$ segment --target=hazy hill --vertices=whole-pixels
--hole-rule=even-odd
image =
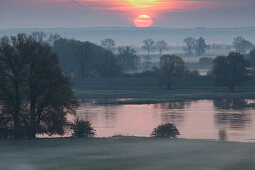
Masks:
[[[171,45],[182,45],[183,39],[188,36],[198,37],[201,36],[205,37],[208,43],[218,43],[231,44],[234,37],[238,36],[242,36],[251,41],[255,43],[255,27],[226,28],[171,28],[161,28],[157,27],[147,28],[140,28],[130,27],[126,28],[122,27],[93,27],[89,28],[36,28],[16,29],[0,30],[0,35],[11,35],[15,34],[19,32],[23,32],[30,33],[36,31],[43,31],[50,34],[56,33],[68,38],[74,38],[80,40],[84,40],[91,41],[95,43],[100,43],[101,40],[105,38],[114,38],[117,44],[137,44],[141,43],[144,39],[148,38],[152,38],[156,40],[160,40],[164,39]]]

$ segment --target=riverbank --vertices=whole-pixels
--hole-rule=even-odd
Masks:
[[[231,92],[226,88],[215,87],[209,86],[210,87],[203,86],[177,88],[169,90],[167,90],[163,87],[160,87],[153,82],[149,79],[141,79],[125,78],[120,79],[118,78],[114,78],[110,79],[106,79],[72,80],[73,84],[73,89],[77,98],[82,100],[86,102],[92,99],[96,100],[96,103],[101,104],[151,104],[172,102],[181,101],[207,99],[236,98],[234,99],[255,99],[255,88],[251,86],[247,87],[240,87],[235,89],[235,91]]]
[[[220,142],[207,140],[159,139],[132,137],[115,137],[113,138],[76,139],[69,138],[53,139],[41,139],[30,141],[0,141],[0,169],[9,170],[19,169],[20,170],[77,170],[109,170],[130,169],[150,170],[160,169],[189,170],[196,170],[200,169],[207,170],[239,170],[243,169],[248,170],[253,170],[255,166],[255,143]]]

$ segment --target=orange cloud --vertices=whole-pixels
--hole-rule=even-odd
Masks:
[[[89,8],[96,10],[122,11],[128,13],[132,18],[133,19],[138,16],[141,15],[147,15],[155,19],[156,18],[163,12],[170,12],[188,10],[193,10],[209,8],[221,7],[226,5],[226,2],[221,1],[209,0],[71,0],[75,3],[82,7]]]

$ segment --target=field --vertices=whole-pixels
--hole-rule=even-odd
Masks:
[[[1,152],[0,153],[0,169],[7,170],[91,170],[108,170],[131,169],[148,170],[163,169],[186,170],[196,170],[200,169],[205,170],[254,170],[255,164],[255,144],[228,142],[220,142],[205,140],[191,140],[177,139],[173,140],[167,139],[158,139],[131,137],[113,137],[115,138],[75,139],[69,138],[63,139],[44,139],[28,141],[0,141]]]
[[[153,79],[145,78],[111,78],[107,79],[93,79],[73,80],[73,88],[76,95],[80,100],[98,99],[99,103],[103,104],[107,103],[114,104],[141,104],[160,103],[176,101],[206,99],[229,98],[236,98],[255,99],[255,86],[251,85],[237,88],[234,92],[230,92],[228,89],[220,87],[214,87],[206,81],[202,80],[195,82],[187,82],[187,83],[192,83],[192,87],[185,87],[175,88],[171,90],[166,90],[165,87],[159,86]],[[124,98],[128,100],[114,100],[115,99],[122,99]],[[112,98],[113,100],[107,100]]]

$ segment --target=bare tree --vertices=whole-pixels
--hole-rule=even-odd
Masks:
[[[143,44],[142,48],[148,52],[148,55],[150,55],[150,53],[153,49],[155,43],[154,40],[150,39],[147,39],[143,41],[144,46]]]
[[[137,69],[137,66],[139,62],[139,58],[136,54],[136,51],[132,48],[129,46],[123,46],[125,45],[121,46],[117,48],[118,52],[117,57],[118,62],[124,70],[133,70]]]
[[[186,53],[190,56],[194,53],[193,52],[195,44],[195,39],[192,37],[188,37],[186,38],[185,38],[183,42],[184,44],[184,48],[183,48]]]
[[[105,39],[101,41],[101,45],[109,51],[112,51],[114,49],[115,45],[116,45],[114,40],[110,38],[106,38],[108,39]]]
[[[54,42],[60,38],[62,37],[58,34],[51,34],[49,35],[43,32],[33,32],[31,35],[34,40],[42,44],[46,44],[53,45]]]
[[[147,54],[144,58],[144,60],[145,68],[149,68],[149,67],[151,63],[151,57],[148,55]]]
[[[34,38],[33,39],[41,43],[42,43],[47,41],[47,34],[43,32],[34,32],[30,35]]]
[[[162,54],[162,51],[167,49],[168,45],[164,40],[160,40],[162,41],[158,41],[156,45],[156,47],[159,51],[160,55]]]

